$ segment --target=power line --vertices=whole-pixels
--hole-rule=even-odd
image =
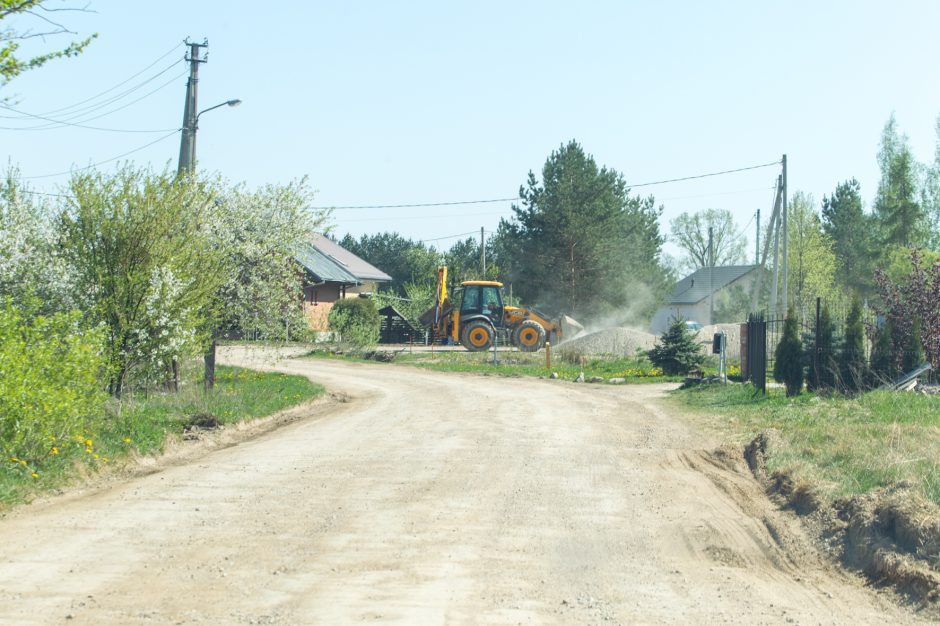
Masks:
[[[111,162],[115,161],[129,155],[140,151],[164,140],[180,132],[179,128],[157,139],[139,147],[114,157],[85,166],[80,168],[76,168],[61,172],[46,174],[20,177],[24,179],[33,179],[46,178],[65,175],[86,170]]]
[[[179,42],[151,63],[133,75],[111,87],[95,95],[68,106],[43,112],[37,115],[46,116],[65,112],[92,101],[124,85],[145,72],[171,54],[179,48],[182,42]],[[12,116],[0,116],[9,119],[17,119]]]
[[[352,210],[375,209],[408,208],[442,206],[506,202],[514,202],[520,199],[519,197],[509,198],[483,199],[479,200],[414,203],[387,205],[359,205],[337,206],[314,206],[313,209],[333,209]],[[702,174],[677,178],[627,185],[628,188],[636,188],[717,176],[780,165],[779,160],[774,162]]]
[[[477,234],[480,231],[472,231],[470,232],[447,236],[428,239],[418,240],[419,243],[424,243],[449,239]]]
[[[14,127],[0,127],[0,129],[7,130],[29,131],[58,129],[64,126],[68,126],[110,132],[165,132],[170,129],[144,130],[132,130],[103,128],[83,125],[82,122],[92,121],[124,109],[146,98],[169,85],[185,74],[185,72],[178,74],[155,89],[140,97],[118,107],[91,117],[86,116],[114,103],[152,81],[179,63],[174,62],[174,64],[131,89],[91,109],[64,119],[51,118],[18,110],[7,105],[0,104],[0,108],[20,114],[25,117],[47,121],[51,123],[30,126]],[[75,122],[79,118],[84,118]]]
[[[344,206],[314,206],[310,208],[314,209],[357,210],[365,209],[427,207],[461,205],[519,201],[518,197],[513,198],[508,198],[477,200],[461,201],[437,202],[408,204],[386,205],[366,205]]]
[[[648,186],[691,180],[722,175],[763,168],[772,166],[779,165],[781,161],[774,162],[721,171],[691,176],[684,177],[650,182],[638,184],[627,184],[629,188],[643,187]]]

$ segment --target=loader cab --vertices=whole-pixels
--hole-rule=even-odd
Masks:
[[[503,318],[503,303],[501,295],[502,283],[491,281],[469,281],[462,283],[463,289],[459,316],[463,319],[481,315],[486,317],[496,326],[501,326]]]

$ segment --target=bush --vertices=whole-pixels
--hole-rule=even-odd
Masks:
[[[683,318],[679,317],[673,319],[669,327],[662,335],[658,344],[648,351],[647,356],[652,364],[662,369],[663,373],[667,375],[687,374],[690,370],[701,365],[704,361],[705,357],[694,333],[689,330]]]
[[[784,384],[786,388],[786,396],[791,397],[798,395],[802,389],[803,375],[803,353],[802,344],[799,335],[796,316],[793,308],[791,307],[785,320],[783,335],[775,351],[774,376],[775,381]]]
[[[328,317],[329,328],[340,335],[340,341],[346,345],[357,351],[363,351],[377,343],[379,338],[381,319],[374,304],[371,300],[360,298],[350,298],[338,301],[333,306]]]
[[[102,415],[106,397],[101,387],[101,377],[105,364],[103,335],[96,331],[82,331],[77,313],[40,316],[28,320],[7,301],[0,309],[0,441],[5,459],[16,458],[26,466],[34,467],[53,454],[56,447],[82,436],[92,421]]]

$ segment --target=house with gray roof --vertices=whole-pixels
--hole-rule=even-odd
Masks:
[[[757,274],[758,265],[738,265],[736,266],[703,267],[677,282],[676,286],[664,305],[654,315],[651,325],[651,331],[657,334],[662,333],[669,325],[673,318],[678,317],[705,325],[712,324],[712,313],[714,300],[723,292],[735,286],[739,286],[750,289]]]
[[[376,292],[379,284],[393,280],[390,276],[321,234],[315,234],[295,252],[294,257],[304,274],[303,301],[304,313],[312,330],[319,331],[326,331],[328,314],[335,302],[346,297],[358,297],[363,294]]]

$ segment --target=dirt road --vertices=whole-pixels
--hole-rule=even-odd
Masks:
[[[752,481],[709,460],[710,442],[665,411],[657,399],[663,387],[577,385],[565,382],[437,374],[411,368],[295,359],[278,364],[276,369],[305,374],[351,397],[306,419],[233,447],[93,492],[24,507],[0,522],[0,624],[338,624],[368,622],[410,624],[614,624],[661,623],[834,624],[915,623],[924,620],[818,559],[795,526],[770,508]],[[258,354],[230,348],[221,355],[226,362],[248,364]]]

